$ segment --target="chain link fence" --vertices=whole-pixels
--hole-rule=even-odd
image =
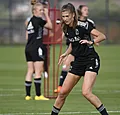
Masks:
[[[0,44],[23,44],[26,42],[25,37],[25,24],[24,24],[27,17],[31,16],[31,9],[30,0],[0,0],[0,40]],[[111,44],[116,44],[120,43],[120,11],[119,13],[120,5],[120,0],[58,0],[57,6],[59,6],[59,9],[64,3],[65,5],[68,1],[69,2],[73,3],[76,7],[76,8],[81,4],[86,4],[89,6],[90,12],[90,19],[94,20],[96,24],[97,29],[101,31],[106,34],[107,38],[107,39],[106,43]],[[54,0],[50,0],[51,7],[54,7]]]

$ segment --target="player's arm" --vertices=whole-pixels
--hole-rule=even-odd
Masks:
[[[64,54],[65,55],[67,56],[68,55],[72,52],[72,46],[70,42],[69,46]]]
[[[26,29],[26,40],[28,40],[28,33]],[[28,23],[27,19],[25,22],[25,27],[27,27]]]
[[[95,36],[94,43],[99,43],[105,40],[106,38],[106,36],[101,32],[96,29],[93,29],[91,32],[92,35]]]
[[[48,29],[52,29],[52,23],[48,13],[48,9],[46,8],[44,8],[44,14],[47,22],[44,27]]]
[[[26,40],[28,40],[28,33],[26,29],[26,38],[25,36]]]
[[[101,45],[99,43],[95,43],[96,47],[97,46]],[[97,38],[97,37],[92,35],[93,39],[93,40]]]
[[[92,25],[95,30],[96,28],[96,26],[94,22],[93,21]],[[92,35],[93,39],[93,40],[97,38],[96,36]],[[99,43],[93,43],[97,46],[99,46]]]
[[[92,29],[96,29],[96,25],[94,21],[90,19],[87,20],[91,23],[90,24],[89,30]],[[91,35],[93,38],[93,40],[97,38],[96,36],[92,35]],[[97,46],[99,46],[99,43],[93,43]]]
[[[98,46],[100,42],[106,39],[105,35],[96,29],[96,25],[95,25],[94,21],[91,21],[90,25],[91,23],[91,25],[89,29],[90,32],[93,37],[94,43],[94,44]]]
[[[72,51],[72,46],[70,42],[68,49],[67,47],[67,49],[65,53],[60,56],[58,64],[61,65],[63,62],[66,56],[68,56]]]
[[[92,40],[94,41],[82,40],[79,42],[82,44],[90,44],[90,45],[94,44],[99,43],[106,39],[106,36],[102,33],[96,29],[93,29],[91,32],[92,35],[97,37],[95,38],[97,39]]]

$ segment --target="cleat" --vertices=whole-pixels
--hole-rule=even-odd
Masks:
[[[47,98],[42,95],[40,96],[35,96],[35,100],[49,100],[49,98]]]
[[[25,100],[31,100],[33,99],[29,96],[27,96],[26,95]]]
[[[62,87],[63,86],[58,86],[58,88],[54,90],[54,93],[59,93]]]

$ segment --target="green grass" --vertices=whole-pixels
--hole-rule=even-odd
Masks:
[[[3,114],[10,115],[36,115],[39,113],[47,113],[51,112],[52,105],[53,105],[55,100],[45,101],[35,101],[33,100],[29,101],[25,101],[24,98],[25,93],[24,88],[24,82],[26,71],[26,64],[24,54],[24,47],[22,46],[8,46],[4,47],[0,47],[0,99],[0,115],[5,115]],[[101,58],[101,67],[100,72],[95,85],[93,92],[97,95],[98,95],[109,111],[113,111],[114,112],[109,114],[112,115],[120,115],[120,52],[120,46],[101,46],[97,48],[97,50]],[[72,115],[98,115],[98,113],[89,113],[92,112],[97,112],[93,106],[85,99],[82,97],[81,93],[81,89],[82,79],[75,87],[74,89],[68,97],[60,115],[68,115],[68,113],[63,113],[66,112],[79,112],[77,113],[73,113]],[[34,87],[32,87],[32,96],[34,96]],[[58,54],[59,48],[60,47],[57,47],[56,54]],[[80,112],[84,112],[83,113],[79,113]]]

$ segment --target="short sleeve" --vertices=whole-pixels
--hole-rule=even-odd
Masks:
[[[96,29],[96,26],[93,20],[89,19],[86,20],[89,22],[89,28],[88,29],[89,33],[94,29]]]
[[[39,19],[39,23],[43,28],[47,22],[41,18]]]
[[[89,32],[90,34],[92,30],[97,28],[94,26],[96,25],[94,25],[91,23],[89,23],[88,33]]]

